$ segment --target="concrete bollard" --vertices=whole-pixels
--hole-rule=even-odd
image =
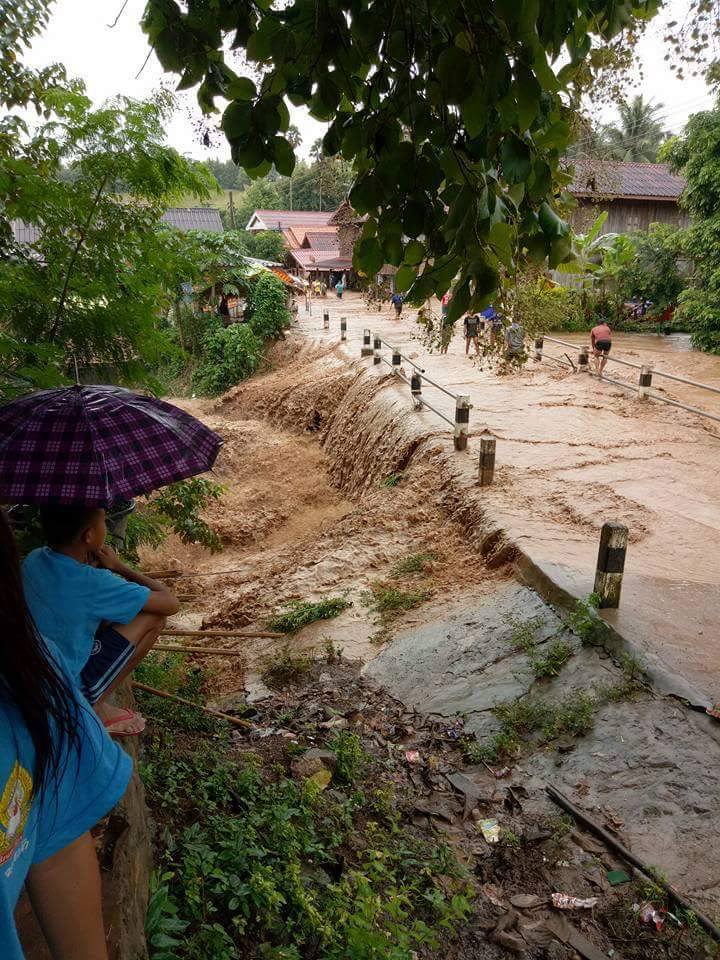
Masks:
[[[537,361],[541,361],[544,344],[544,340],[543,336],[536,337],[534,346],[535,348],[534,359]]]
[[[469,414],[471,407],[469,396],[461,395],[456,398],[455,422],[454,437],[454,446],[456,451],[462,451],[467,449],[467,445],[469,421]]]
[[[411,394],[415,409],[422,409],[423,405],[422,394],[422,380],[420,372],[414,369],[410,381]]]
[[[369,329],[365,329],[363,333],[363,344],[361,350],[361,357],[366,357],[373,356],[373,350],[371,340],[371,332]]]
[[[646,399],[649,395],[649,389],[652,384],[652,369],[644,364],[639,375],[638,396],[641,399]]]
[[[347,321],[346,317],[341,317],[340,321],[341,341],[347,341]]]
[[[492,484],[494,476],[496,447],[496,438],[487,431],[481,435],[480,440],[479,473],[479,486],[488,486]]]
[[[379,365],[381,362],[381,356],[382,342],[380,336],[376,333],[373,340],[374,354],[374,365]]]
[[[619,605],[628,539],[628,529],[625,525],[615,522],[606,522],[602,526],[594,588],[594,592],[600,596],[600,608],[616,609]]]
[[[323,312],[323,330],[329,330],[330,324],[330,320],[329,313],[327,310]]]
[[[588,346],[581,346],[578,355],[578,360],[579,372],[586,373],[589,371],[589,367]]]
[[[402,357],[398,349],[393,347],[392,354],[392,367],[393,373],[398,374],[400,371]]]

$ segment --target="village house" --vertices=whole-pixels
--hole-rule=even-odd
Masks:
[[[689,217],[679,205],[679,198],[685,187],[685,179],[672,173],[666,164],[655,164],[613,161],[584,158],[574,161],[574,176],[568,189],[577,202],[577,207],[571,216],[572,227],[579,233],[585,232],[602,211],[607,211],[608,216],[603,228],[603,232],[624,233],[648,229],[651,223],[663,223],[678,227],[688,226]]]

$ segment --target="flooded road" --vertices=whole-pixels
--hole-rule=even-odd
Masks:
[[[720,416],[720,394],[687,384],[682,384],[660,375],[665,373],[701,382],[720,391],[720,357],[693,349],[689,334],[673,334],[668,336],[657,334],[613,333],[613,344],[607,369],[608,375],[635,385],[639,376],[636,371],[614,361],[615,358],[641,365],[649,365],[653,371],[653,388],[670,397]],[[549,336],[578,345],[589,344],[589,336],[585,334],[550,333]],[[548,340],[545,352],[553,356],[563,356],[563,347]]]
[[[413,315],[397,320],[385,310],[369,312],[361,298],[354,295],[340,303],[330,298],[314,303],[311,317],[300,312],[300,328],[309,336],[329,344],[339,342],[339,316],[348,317],[348,341],[343,350],[348,362],[359,361],[363,328],[371,328],[449,390],[471,397],[469,452],[450,456],[478,510],[488,513],[520,551],[520,564],[530,578],[545,578],[558,589],[582,598],[592,591],[600,528],[606,520],[627,524],[630,536],[621,608],[605,615],[641,651],[658,678],[666,677],[665,687],[706,703],[720,699],[720,653],[717,646],[720,605],[720,506],[718,478],[720,463],[720,423],[652,400],[639,400],[635,392],[552,364],[530,362],[522,372],[506,375],[465,355],[463,339],[457,334],[446,356],[429,353],[419,341]],[[632,335],[616,335],[613,354],[720,387],[720,359],[690,350],[687,338]],[[498,438],[494,486],[477,489],[478,435],[487,428]],[[658,388],[670,397],[720,413],[720,396],[656,377]],[[452,450],[449,427],[430,410],[413,414],[427,431],[446,438],[448,451]],[[426,383],[423,395],[444,415],[453,420],[455,400]],[[410,409],[409,388],[402,382],[390,390],[399,411]],[[635,384],[638,371],[614,365],[613,377]],[[370,376],[385,376],[390,366],[364,361]],[[332,315],[330,332],[322,332],[322,310],[328,308]]]

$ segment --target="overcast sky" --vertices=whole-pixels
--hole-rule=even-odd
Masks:
[[[142,99],[172,76],[164,74],[153,54],[143,68],[149,49],[139,23],[145,0],[129,0],[116,26],[110,29],[122,5],[122,0],[56,0],[49,26],[43,35],[37,38],[26,60],[37,66],[56,61],[64,63],[70,76],[83,79],[90,95],[97,103],[119,93]],[[683,81],[676,80],[664,59],[663,22],[674,19],[684,21],[688,0],[672,0],[666,13],[653,24],[639,46],[637,59],[643,63],[644,77],[631,92],[642,92],[646,98],[664,104],[662,119],[667,129],[677,133],[691,114],[710,106],[713,99],[702,79],[689,77]],[[192,92],[180,98],[181,106],[167,131],[169,142],[183,152],[199,158],[215,155],[229,159],[227,144],[221,139],[209,150],[200,145],[194,122],[201,117]],[[315,121],[304,110],[291,108],[292,119],[303,135],[302,153],[306,155],[315,139],[323,135],[326,125]],[[612,120],[613,110],[603,111],[602,120]]]

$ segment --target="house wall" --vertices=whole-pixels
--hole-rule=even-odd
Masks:
[[[625,233],[640,230],[647,230],[652,223],[663,223],[678,227],[686,227],[689,223],[689,216],[673,201],[641,200],[621,199],[605,201],[590,201],[578,198],[578,206],[569,218],[574,230],[579,233],[585,232],[603,210],[609,213],[602,232]]]

